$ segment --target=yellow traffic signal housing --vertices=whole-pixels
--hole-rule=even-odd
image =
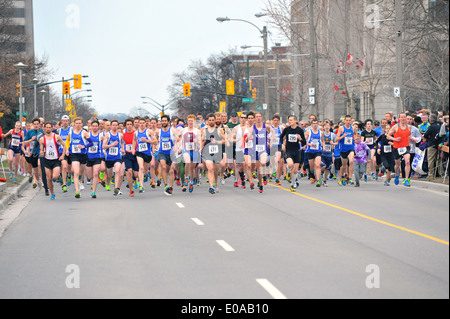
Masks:
[[[191,92],[190,83],[185,83],[183,86],[183,95],[188,97],[191,96]]]
[[[20,94],[20,84],[17,84],[16,87],[17,88],[16,91],[17,96],[21,95]]]
[[[252,98],[255,99],[257,98],[257,89],[255,88],[253,89],[252,90]]]
[[[74,89],[82,89],[82,75],[78,74],[74,75]]]
[[[70,82],[63,82],[63,94],[66,95],[70,95]]]
[[[227,91],[227,95],[235,95],[235,91],[234,80],[227,80],[226,83]]]

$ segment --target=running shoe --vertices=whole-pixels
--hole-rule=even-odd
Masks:
[[[184,185],[187,186],[188,186],[189,182],[189,179],[187,178],[185,178]]]
[[[317,181],[313,178],[310,178],[309,180],[311,183],[311,185],[315,183]]]
[[[296,192],[296,190],[294,186],[295,185],[291,185],[290,187],[290,191],[292,192]]]
[[[399,181],[400,183],[399,179],[400,177],[401,176],[397,175],[396,174],[395,179],[394,181],[395,185],[399,185]]]
[[[50,198],[50,200],[55,200],[56,197],[55,194],[52,194]]]
[[[170,187],[168,186],[166,186],[164,192],[165,195],[169,196],[173,195],[172,194],[170,190]]]
[[[263,193],[264,189],[263,191],[263,185],[260,185],[259,188],[259,193]]]
[[[105,188],[106,191],[110,191],[111,189],[110,185],[106,185]]]
[[[189,193],[192,193],[194,188],[194,186],[195,185],[191,184],[189,186]]]
[[[78,192],[76,192],[75,197],[76,198],[78,199],[81,198],[80,193]]]
[[[67,187],[68,186],[64,185],[62,187],[62,191],[63,193],[67,193],[68,192]]]
[[[186,192],[187,190],[186,186],[184,185],[183,184],[182,191],[182,192]]]
[[[320,187],[321,186],[321,182],[322,181],[318,180],[315,185],[316,187]]]
[[[14,172],[11,172],[9,177],[10,177],[11,180],[14,174],[12,173]]]
[[[93,192],[91,195],[91,198],[96,199],[97,198],[96,193],[97,192]]]
[[[364,174],[364,181],[367,182],[368,181],[368,177],[367,174]],[[375,179],[374,176],[373,172],[372,175],[372,179]]]
[[[13,178],[13,183],[17,184],[17,178]]]
[[[322,186],[324,187],[328,187],[328,185],[326,181],[323,181]]]
[[[130,197],[134,197],[135,195],[134,191],[132,190],[130,190],[130,194],[129,195]]]
[[[354,185],[354,181],[351,179],[349,179],[348,182],[348,184],[353,185]]]
[[[118,195],[119,191],[119,190],[120,189],[116,188],[115,187],[113,195],[116,196]]]
[[[276,179],[276,184],[279,186],[283,185],[282,184],[280,180],[281,179]]]
[[[244,180],[241,184],[242,189],[246,189],[246,184]]]
[[[289,182],[291,179],[291,174],[292,173],[288,172],[286,178]]]
[[[390,186],[390,183],[387,181],[385,181],[384,184],[386,186]]]
[[[140,186],[139,189],[139,193],[144,193],[145,190],[144,187]]]
[[[216,194],[215,193],[215,189],[212,187],[209,188],[209,193],[212,195]]]
[[[253,190],[255,186],[256,185],[252,182],[250,185],[250,189]]]
[[[160,187],[161,183],[161,180],[157,180],[157,184],[156,182],[157,187]]]
[[[263,181],[264,185],[267,185],[268,181],[267,183],[267,177],[265,176],[263,176]]]
[[[409,179],[406,179],[404,184],[406,187],[410,187],[411,186],[410,181]]]
[[[33,183],[33,188],[34,190],[37,186],[37,183]]]
[[[234,187],[237,187],[235,188],[239,187],[238,183],[236,180],[234,183]]]
[[[33,179],[32,175],[31,177],[30,175],[28,181],[30,183],[32,183]]]
[[[155,189],[156,187],[156,183],[154,182],[151,183],[151,188]]]

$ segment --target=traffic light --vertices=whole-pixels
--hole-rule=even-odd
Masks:
[[[226,83],[227,91],[227,95],[235,95],[235,93],[234,80],[227,80]]]
[[[78,74],[74,75],[74,89],[82,89],[82,75]]]
[[[63,94],[66,95],[70,95],[70,82],[63,82]]]
[[[17,88],[16,91],[17,96],[21,95],[20,94],[20,84],[17,84],[16,87]]]
[[[257,98],[257,90],[258,89],[254,88],[252,90],[252,98],[255,99]]]
[[[188,97],[191,96],[191,92],[190,89],[191,91],[190,85],[189,83],[185,83],[183,86],[183,95]]]

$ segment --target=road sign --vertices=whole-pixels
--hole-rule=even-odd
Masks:
[[[315,88],[309,88],[309,96],[315,96]]]
[[[243,98],[242,103],[253,103],[254,101],[254,99],[252,98]]]
[[[314,96],[310,96],[309,99],[311,105],[314,105],[315,103],[315,97]]]
[[[263,110],[267,110],[268,109],[268,105],[267,104],[263,104]]]
[[[400,89],[400,87],[394,87],[394,97],[395,97],[399,98],[401,94]]]

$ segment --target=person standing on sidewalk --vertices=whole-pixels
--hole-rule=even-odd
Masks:
[[[428,143],[427,151],[428,161],[428,179],[431,179],[437,177],[437,173],[439,173],[439,176],[443,176],[443,169],[439,149],[439,138],[440,126],[437,122],[437,117],[435,114],[431,114],[429,117],[430,126],[428,128],[423,137]]]

